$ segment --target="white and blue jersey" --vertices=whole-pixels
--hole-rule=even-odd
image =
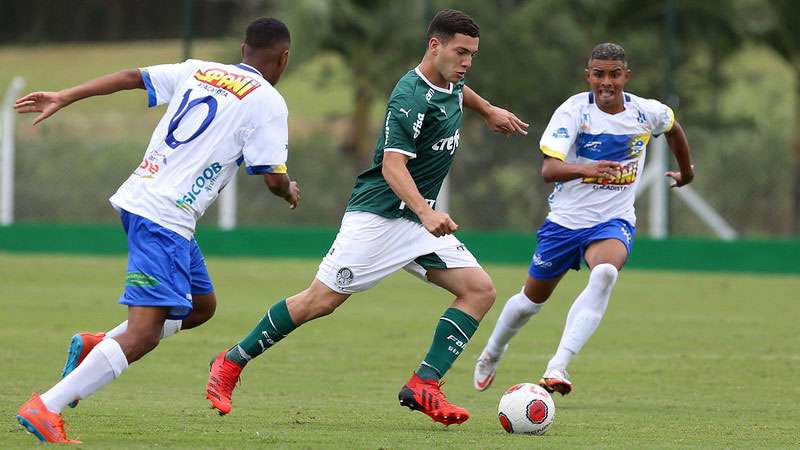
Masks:
[[[245,64],[230,65],[197,60],[188,60],[179,64],[158,65],[140,69],[147,92],[149,107],[168,103],[166,112],[155,129],[141,164],[109,200],[115,207],[148,219],[191,240],[198,220],[243,163],[249,174],[285,173],[288,148],[288,110],[284,99],[256,69]]]
[[[556,183],[553,191],[549,198],[550,210],[548,220],[570,229],[588,228],[613,219],[622,219],[634,225],[636,220],[634,211],[635,189],[644,167],[646,148],[651,136],[657,136],[670,130],[674,123],[674,112],[667,106],[656,100],[645,99],[628,93],[624,94],[625,110],[616,114],[605,113],[596,105],[592,92],[584,92],[571,97],[555,111],[540,141],[540,149],[545,155],[573,164],[587,164],[602,160],[616,161],[622,165],[622,172],[614,178],[585,178]]]

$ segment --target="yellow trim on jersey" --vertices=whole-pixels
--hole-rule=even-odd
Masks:
[[[545,146],[540,146],[540,150],[544,155],[558,159],[562,161],[564,161],[566,156],[550,148]]]
[[[669,126],[665,129],[664,133],[670,132],[673,127],[676,120],[675,121],[675,116],[674,112],[670,107],[669,109],[671,113],[671,120]]]
[[[284,164],[279,164],[281,165],[276,165],[272,167],[272,169],[270,173],[279,174],[284,174],[288,172],[288,167]]]

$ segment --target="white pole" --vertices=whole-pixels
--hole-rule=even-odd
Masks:
[[[668,181],[662,177],[666,170],[666,139],[662,136],[652,140],[650,146],[650,170],[653,174],[653,181],[650,187],[650,208],[649,212],[650,234],[652,238],[660,240],[666,239],[668,232]]]
[[[435,205],[435,209],[442,212],[449,213],[450,188],[449,173],[443,181],[440,191],[437,197]]]
[[[676,188],[675,192],[694,213],[714,231],[717,236],[724,240],[733,240],[737,238],[737,233],[730,224],[726,221],[698,194],[689,186],[685,186],[680,188]]]
[[[218,227],[224,230],[233,230],[236,226],[237,194],[237,176],[235,173],[234,176],[221,192],[219,199],[219,208]]]
[[[13,78],[4,97],[2,105],[2,139],[0,142],[0,225],[12,225],[14,218],[14,156],[15,150],[14,145],[15,141],[14,136],[15,130],[13,105],[14,101],[18,96],[25,84],[24,79],[18,76]]]

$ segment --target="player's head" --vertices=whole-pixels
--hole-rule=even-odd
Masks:
[[[624,108],[624,99],[623,89],[630,77],[631,72],[627,65],[624,47],[617,44],[611,43],[600,43],[593,48],[585,71],[587,80],[594,95],[598,106],[605,110],[611,110],[615,112]]]
[[[478,50],[479,37],[480,31],[478,26],[471,17],[460,11],[447,9],[438,12],[428,27],[427,36],[428,43],[427,52],[432,58],[434,66],[444,79],[450,82],[456,82],[461,79],[470,67],[474,56]]]
[[[288,64],[290,41],[290,33],[285,24],[279,20],[272,18],[259,18],[250,23],[246,29],[244,42],[242,44],[242,51],[243,61],[259,70],[269,82],[275,85]]]

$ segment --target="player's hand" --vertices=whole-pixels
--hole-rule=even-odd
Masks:
[[[300,189],[298,183],[295,181],[290,181],[289,185],[288,192],[284,198],[289,204],[290,209],[296,209],[299,203],[301,197],[300,194]]]
[[[689,184],[693,180],[694,176],[694,164],[691,167],[692,170],[685,174],[681,172],[675,171],[668,171],[664,173],[666,177],[672,178],[671,184],[670,188],[675,188],[683,186]]]
[[[488,126],[491,131],[504,134],[504,135],[509,136],[515,134],[527,135],[527,129],[530,125],[522,121],[509,111],[495,106],[490,106],[484,117]]]
[[[425,229],[435,236],[438,237],[454,233],[458,229],[458,225],[450,218],[449,214],[431,209],[430,211],[419,217]]]
[[[584,166],[584,172],[583,176],[586,178],[604,178],[611,179],[619,176],[622,170],[622,166],[619,162],[602,160],[595,163]]]
[[[33,92],[15,101],[14,109],[19,113],[26,113],[37,112],[41,113],[33,120],[33,126],[49,117],[69,103],[57,92]]]

